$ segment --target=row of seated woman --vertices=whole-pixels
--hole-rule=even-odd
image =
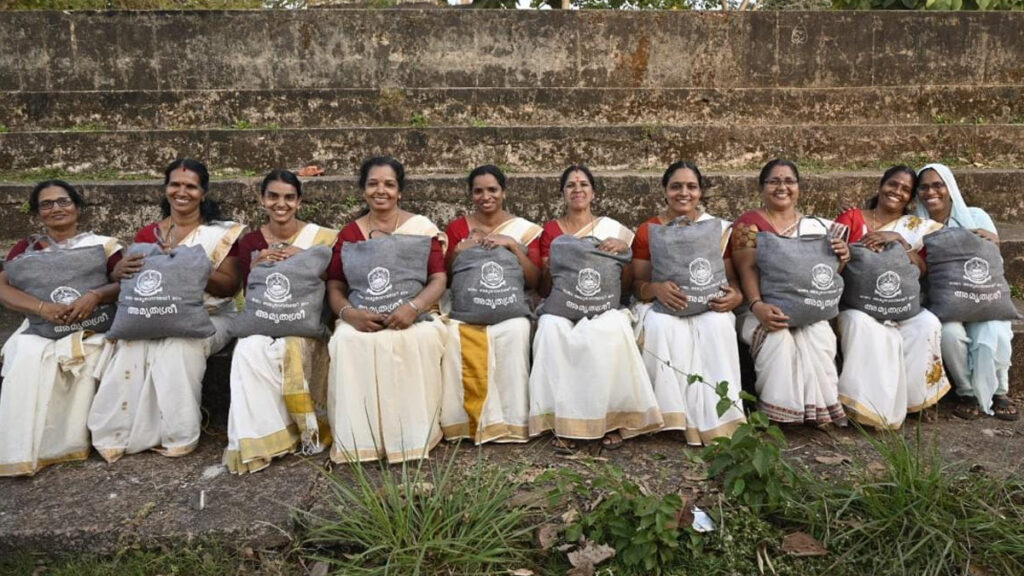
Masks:
[[[983,210],[966,207],[950,169],[934,163],[917,172],[903,165],[888,170],[864,208],[844,210],[834,222],[799,212],[800,173],[785,159],[767,163],[758,177],[762,206],[729,222],[704,212],[710,188],[696,165],[678,161],[663,173],[664,208],[634,231],[594,211],[595,179],[586,166],[572,165],[559,178],[565,213],[541,227],[506,211],[506,177],[496,166],[480,166],[467,177],[470,211],[440,231],[429,219],[400,208],[406,171],[393,157],[375,157],[360,166],[358,181],[368,208],[339,232],[298,219],[303,187],[296,174],[278,169],[263,179],[260,200],[268,221],[254,230],[225,219],[208,193],[209,171],[196,160],[178,160],[166,167],[162,219],[140,229],[128,250],[116,239],[78,230],[84,198],[65,181],[43,181],[32,192],[28,205],[46,232],[19,242],[9,253],[0,280],[0,301],[27,319],[3,347],[3,384],[0,396],[0,475],[29,475],[52,463],[87,458],[93,446],[107,462],[150,449],[169,457],[190,454],[201,437],[200,395],[207,358],[237,338],[230,371],[231,402],[223,463],[235,474],[260,470],[281,454],[328,452],[335,462],[384,459],[390,463],[424,457],[442,438],[521,443],[550,431],[555,451],[572,451],[580,441],[597,441],[612,451],[630,437],[672,429],[693,446],[731,435],[745,419],[740,397],[739,341],[749,346],[756,374],[757,407],[777,423],[844,424],[848,418],[879,428],[899,428],[909,413],[923,412],[955,386],[957,416],[1017,419],[1017,410],[1007,397],[1011,331],[1009,320],[942,321],[924,306],[893,320],[850,306],[825,317],[801,318],[776,296],[779,273],[769,269],[774,257],[800,247],[791,240],[808,240],[821,252],[812,277],[828,306],[836,307],[844,268],[859,251],[896,254],[897,263],[926,279],[926,239],[945,227],[968,229],[987,243],[998,243],[995,227]],[[102,252],[98,283],[89,289],[24,287],[26,274],[61,272],[30,258],[90,248]],[[199,278],[200,319],[174,319],[189,303],[170,295],[174,281],[194,281]],[[155,271],[155,261],[195,253],[208,265],[203,273]],[[115,317],[107,334],[93,320],[104,307]],[[899,278],[879,276],[878,290],[899,293]],[[178,305],[145,307],[146,298],[175,299]],[[241,313],[233,298],[243,285],[248,290]],[[303,330],[288,327],[294,318],[304,319]]]

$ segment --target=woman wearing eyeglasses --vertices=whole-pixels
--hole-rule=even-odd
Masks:
[[[741,339],[748,344],[755,363],[758,408],[772,420],[780,423],[845,424],[846,416],[838,397],[838,375],[835,362],[837,348],[836,337],[827,320],[795,328],[789,327],[789,319],[779,307],[763,301],[757,259],[758,232],[767,232],[788,237],[829,234],[831,221],[806,217],[797,208],[800,178],[797,167],[787,160],[775,159],[763,166],[758,179],[764,207],[743,213],[735,222],[732,238],[732,255],[749,309],[741,318]],[[842,264],[849,260],[849,248],[841,238],[832,238],[832,249]]]
[[[1017,407],[1008,397],[1008,372],[1011,361],[1011,343],[1013,334],[1010,321],[988,321],[971,323],[947,322],[943,324],[941,342],[942,356],[945,367],[954,384],[957,403],[955,414],[964,419],[977,418],[980,410],[999,419],[1013,421],[1019,419]],[[931,218],[949,227],[967,228],[988,241],[999,243],[998,232],[990,216],[980,208],[967,206],[950,169],[943,164],[928,164],[918,172],[918,216]]]
[[[87,459],[90,449],[87,418],[96,388],[94,369],[104,345],[104,334],[76,330],[57,340],[25,332],[30,323],[27,319],[5,343],[2,351],[4,383],[0,395],[0,422],[4,423],[0,437],[0,476],[31,475],[52,463]],[[97,246],[103,246],[107,261],[98,263],[105,276],[121,258],[121,245],[117,239],[78,230],[84,199],[75,188],[60,179],[38,183],[29,197],[29,210],[43,223],[46,234],[20,240],[8,254],[6,260],[10,263],[27,252],[65,250]],[[98,305],[115,302],[119,288],[115,282],[84,292],[54,290],[52,297],[40,299],[12,286],[6,269],[0,273],[0,302],[9,309],[30,316],[40,317],[57,326],[69,327],[90,317]]]

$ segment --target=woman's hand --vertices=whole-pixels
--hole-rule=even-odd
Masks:
[[[402,330],[411,326],[415,321],[420,313],[408,302],[404,302],[389,315],[385,318],[383,323],[385,327],[397,330]]]
[[[84,320],[91,316],[101,299],[99,294],[94,291],[88,291],[70,304],[64,312],[61,317],[65,324],[73,324]]]
[[[517,253],[520,251],[519,244],[515,239],[506,235],[498,234],[490,234],[482,239],[480,245],[489,249],[500,247],[507,249],[513,253]]]
[[[341,315],[342,319],[358,331],[363,332],[376,332],[384,329],[385,316],[368,309],[346,308]]]
[[[789,317],[785,315],[779,307],[767,303],[762,300],[757,300],[750,308],[751,311],[759,321],[763,328],[770,332],[788,328],[788,323]]]
[[[63,319],[69,309],[68,305],[44,301],[38,311],[38,316],[53,324],[64,325],[68,323]]]
[[[714,311],[723,313],[731,311],[741,304],[743,300],[743,296],[739,290],[732,286],[727,284],[722,287],[722,295],[710,300],[708,304],[709,308]]]
[[[903,246],[905,250],[910,249],[910,246],[899,233],[891,231],[874,231],[861,238],[860,243],[869,249],[875,252],[880,252],[889,244],[893,242],[899,242]]]
[[[846,264],[850,259],[850,252],[848,244],[843,240],[839,238],[831,238],[830,240],[832,251],[839,259],[841,266]]]
[[[623,254],[629,250],[629,246],[623,240],[616,238],[608,238],[601,242],[597,247],[597,249],[608,253],[617,254]]]
[[[110,279],[117,282],[127,278],[131,278],[140,271],[143,265],[144,256],[140,254],[131,254],[118,261],[110,275]]]
[[[685,293],[674,282],[666,281],[667,282],[652,283],[648,284],[649,289],[659,303],[672,310],[682,311],[688,306],[688,299]]]
[[[262,262],[276,262],[285,260],[301,251],[301,249],[291,246],[287,246],[282,248],[270,248],[264,249],[259,252],[254,264]]]
[[[973,229],[972,232],[978,236],[986,240],[990,241],[994,243],[999,244],[999,239],[998,235],[984,229]]]

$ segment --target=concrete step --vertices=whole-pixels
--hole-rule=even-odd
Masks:
[[[90,207],[84,212],[84,226],[129,240],[137,229],[159,217],[158,203],[162,193],[162,180],[112,181],[72,181],[81,185]],[[634,227],[657,212],[662,204],[661,172],[597,172],[598,211]],[[876,191],[882,168],[870,171],[817,173],[806,169],[802,175],[800,206],[807,213],[833,217],[845,206],[857,205]],[[968,204],[983,207],[999,222],[1019,222],[1024,212],[1024,199],[1019,192],[1024,186],[1024,170],[953,168]],[[426,214],[442,225],[469,208],[464,174],[418,174],[412,166],[402,204],[408,209]],[[326,225],[341,226],[364,206],[354,176],[331,176],[305,179],[302,217]],[[539,173],[513,173],[509,175],[507,206],[512,211],[539,223],[561,214],[562,200],[557,184],[558,172]],[[705,191],[704,202],[711,213],[732,219],[744,211],[760,205],[755,171],[706,171],[712,187]],[[34,181],[4,182],[5,174],[0,172],[0,246],[9,247],[19,239],[38,231],[34,222],[23,211]],[[262,223],[264,216],[256,200],[261,176],[215,180],[211,186],[213,197],[218,198],[232,218],[251,223]],[[1004,235],[1004,252],[1009,245],[1024,247],[1024,232],[1007,225]],[[1020,253],[1021,271],[1012,273],[1024,283],[1024,252]],[[1008,258],[1019,256],[1015,251]]]
[[[989,85],[981,86],[886,86],[839,88],[568,88],[430,88],[330,89],[0,92],[0,123],[12,131],[108,129],[112,130],[259,127],[317,128],[351,126],[408,126],[413,125],[480,126],[621,124],[625,123],[662,125],[696,123],[729,124],[979,124],[1024,123],[1024,87],[1017,85]]]
[[[999,166],[1018,166],[1024,159],[1024,125],[861,125],[849,126],[821,125],[735,126],[691,124],[661,126],[628,124],[600,126],[338,128],[314,129],[101,131],[91,132],[13,132],[0,135],[0,165],[15,173],[57,169],[72,173],[102,170],[143,173],[158,170],[178,155],[202,158],[214,169],[262,172],[274,167],[316,163],[335,173],[349,173],[367,156],[386,152],[402,159],[413,172],[459,173],[481,163],[496,163],[514,172],[557,171],[572,162],[585,162],[597,170],[656,170],[682,157],[712,169],[757,167],[770,158],[783,155],[802,164],[844,169],[876,166],[881,162],[901,161],[919,164],[928,159]]]
[[[804,12],[598,11],[508,11],[428,9],[362,10],[79,12],[5,12],[0,17],[4,49],[0,54],[0,91],[98,90],[245,89],[532,86],[687,88],[692,87],[727,87],[1024,84],[1023,14],[1016,12]]]

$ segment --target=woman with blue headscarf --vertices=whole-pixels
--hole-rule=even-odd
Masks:
[[[1016,407],[1008,397],[1008,372],[1011,362],[1012,329],[1010,321],[987,321],[970,323],[948,322],[943,324],[941,347],[944,364],[948,374],[954,382],[958,405],[954,413],[963,418],[971,419],[978,417],[978,409],[1003,420],[1017,420],[1019,416]],[[984,210],[966,205],[951,171],[943,164],[928,164],[918,172],[918,215],[931,218],[948,226],[968,229],[984,239],[998,243],[999,237],[993,221]]]

